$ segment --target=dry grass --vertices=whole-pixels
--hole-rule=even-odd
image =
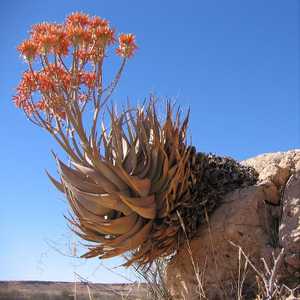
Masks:
[[[235,244],[233,245],[239,249],[238,256],[239,264],[238,277],[236,280],[235,290],[223,294],[223,300],[244,300],[248,299],[263,300],[300,300],[300,286],[293,290],[284,285],[279,283],[278,276],[278,271],[283,255],[283,250],[278,256],[273,258],[273,266],[268,266],[264,261],[264,266],[265,270],[261,271],[257,269],[242,249],[242,248]],[[147,299],[162,300],[171,300],[173,299],[165,281],[165,269],[167,261],[161,259],[156,261],[154,266],[147,270],[136,270],[146,282],[146,289],[148,290]],[[206,297],[207,291],[203,284],[203,278],[199,276],[200,272],[194,263],[195,278],[198,285],[198,291],[199,299],[210,299]],[[250,267],[256,274],[257,281],[256,284],[251,291],[244,286],[245,280]],[[193,259],[190,252],[191,261]]]
[[[188,238],[183,220],[179,212],[177,212],[180,222],[182,228],[185,235],[185,238],[188,252],[193,268],[194,275],[197,283],[197,293],[199,297],[200,300],[205,299],[207,299],[204,287],[204,281],[205,267],[203,272],[202,273],[198,265],[196,264],[193,257],[192,250],[190,246],[190,243]]]
[[[172,298],[166,283],[165,281],[166,271],[167,259],[156,259],[150,267],[146,268],[142,268],[136,264],[132,266],[138,277],[141,281],[146,283],[146,288],[147,292],[146,297],[147,299],[160,300],[171,300]]]

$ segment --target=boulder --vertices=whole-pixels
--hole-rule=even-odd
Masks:
[[[251,290],[255,285],[257,272],[264,272],[265,268],[262,262],[262,257],[271,269],[273,261],[272,253],[276,256],[283,249],[283,260],[278,271],[278,278],[292,287],[300,283],[300,149],[291,151],[265,154],[240,162],[245,165],[254,167],[259,174],[259,180],[256,185],[238,189],[226,195],[217,209],[209,217],[206,224],[199,227],[197,235],[176,253],[169,263],[166,272],[166,281],[174,299],[199,299],[199,293],[203,289],[209,299],[231,299],[243,280],[243,288]],[[245,264],[245,255],[251,260]],[[246,265],[248,272],[243,272]]]

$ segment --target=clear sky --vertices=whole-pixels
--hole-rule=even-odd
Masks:
[[[180,105],[191,108],[191,121],[190,128],[193,143],[199,151],[212,152],[222,155],[228,155],[240,160],[266,152],[283,151],[294,148],[300,148],[299,61],[299,1],[255,0],[248,1],[234,0],[196,0],[192,1],[166,0],[139,1],[135,0],[93,0],[67,0],[21,1],[11,0],[0,2],[0,38],[1,42],[0,69],[1,95],[0,108],[0,135],[1,139],[0,156],[1,165],[0,182],[0,280],[73,280],[73,270],[97,282],[116,282],[124,280],[99,265],[99,260],[77,261],[63,256],[49,246],[49,242],[61,251],[68,252],[66,243],[72,238],[67,228],[63,214],[67,211],[63,196],[54,189],[45,175],[44,168],[55,174],[55,163],[50,154],[51,149],[59,151],[53,140],[44,132],[27,121],[22,113],[12,105],[11,99],[24,67],[15,47],[25,38],[31,25],[43,21],[62,22],[66,15],[74,11],[81,11],[106,18],[120,31],[136,33],[139,49],[137,54],[129,63],[114,99],[118,103],[125,102],[127,97],[133,100],[143,100],[151,91],[161,96],[175,97]],[[104,262],[109,267],[120,265],[120,258]],[[116,269],[126,276],[131,274],[121,269]]]

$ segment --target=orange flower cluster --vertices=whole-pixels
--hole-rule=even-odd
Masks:
[[[17,107],[22,108],[29,115],[36,111],[43,111],[49,114],[63,116],[65,111],[64,107],[71,97],[75,92],[78,102],[87,101],[94,90],[99,89],[100,81],[102,77],[102,62],[105,57],[106,49],[110,46],[115,43],[115,30],[111,28],[107,21],[98,17],[90,17],[86,14],[77,12],[68,16],[63,24],[49,23],[44,22],[33,26],[30,32],[30,38],[19,45],[18,49],[21,54],[29,64],[29,69],[23,75],[21,82],[17,88],[17,92],[13,99]],[[122,34],[119,38],[119,45],[116,51],[117,54],[125,59],[131,57],[137,48],[134,35],[130,34]],[[41,66],[39,71],[32,70],[36,66]],[[35,101],[37,92],[41,100]]]
[[[119,46],[116,50],[116,53],[119,55],[123,57],[129,57],[133,56],[137,48],[135,41],[135,36],[132,34],[121,34],[119,38]]]
[[[31,38],[23,42],[18,48],[18,49],[27,61],[31,61],[35,59],[37,55],[46,55],[50,53],[57,54],[63,56],[67,55],[71,45],[78,48],[76,54],[80,53],[84,53],[92,55],[99,54],[103,54],[103,49],[115,42],[115,30],[110,28],[108,21],[97,17],[90,18],[88,15],[81,13],[74,13],[69,16],[64,24],[41,23],[33,26],[31,32]],[[119,46],[116,52],[123,57],[131,57],[136,49],[135,38],[133,34],[122,34],[119,38]]]
[[[23,108],[26,113],[30,115],[33,111],[38,110],[51,112],[55,114],[64,111],[63,109],[65,100],[64,96],[71,92],[73,87],[82,85],[86,86],[88,90],[94,89],[96,82],[96,74],[93,72],[82,71],[78,73],[76,77],[72,78],[69,72],[63,68],[54,64],[50,64],[39,72],[34,72],[28,71],[24,72],[22,79],[17,89],[17,93],[13,98],[15,105],[20,108]],[[33,93],[38,91],[42,96],[43,100],[34,104]],[[88,99],[87,95],[79,92],[79,100],[83,101]]]
[[[23,108],[24,110],[27,114],[31,114],[33,110],[33,105],[29,100],[31,97],[33,92],[37,90],[37,84],[35,79],[37,74],[34,72],[27,71],[23,73],[23,75],[22,79],[17,89],[17,93],[14,97],[13,95],[13,100],[15,104],[18,108]]]

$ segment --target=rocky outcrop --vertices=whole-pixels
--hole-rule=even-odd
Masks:
[[[286,185],[284,193],[282,200],[282,206],[283,208],[281,220],[281,224],[279,230],[279,246],[285,249],[285,254],[284,258],[286,270],[286,274],[290,275],[294,278],[298,278],[300,284],[300,171],[298,171],[292,175]]]
[[[218,209],[210,216],[207,224],[200,226],[196,236],[186,247],[182,247],[168,265],[167,274],[167,282],[175,299],[199,299],[199,281],[203,285],[208,294],[208,299],[225,299],[231,291],[236,290],[243,277],[243,269],[245,265],[245,260],[241,254],[241,248],[259,272],[263,272],[262,257],[270,268],[273,265],[272,253],[278,253],[284,248],[283,257],[278,274],[281,280],[292,287],[300,282],[300,150],[293,151],[265,154],[243,161],[242,164],[254,167],[259,174],[259,180],[256,185],[239,189],[226,195]],[[244,288],[251,288],[255,283],[255,272],[247,263],[248,270],[244,282]],[[195,276],[195,268],[200,272],[199,277]]]

